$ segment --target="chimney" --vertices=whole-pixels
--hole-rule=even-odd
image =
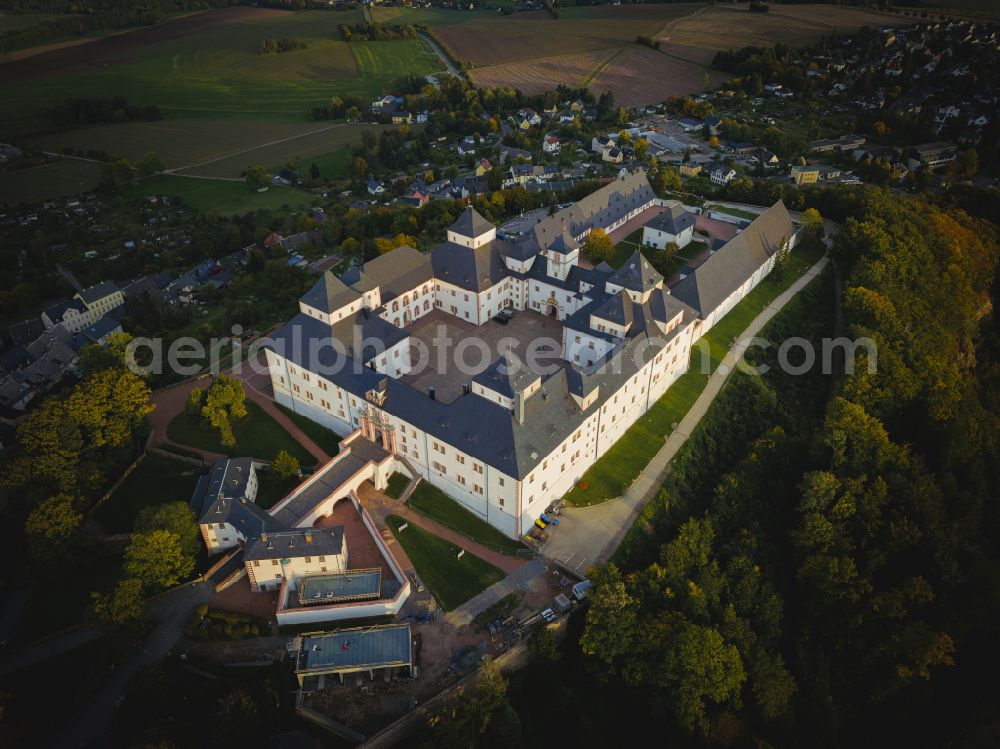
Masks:
[[[525,416],[524,412],[525,406],[525,400],[524,391],[519,390],[515,393],[514,404],[514,409],[513,409],[515,418],[518,424],[523,424]]]
[[[463,395],[468,395],[471,391],[471,385],[469,382],[465,382],[464,384],[463,382]]]
[[[308,531],[304,534],[305,542],[307,543],[311,543],[313,538],[312,533]]]
[[[427,390],[428,395],[431,400],[436,400],[436,397],[435,390],[434,386],[428,386],[428,392]]]

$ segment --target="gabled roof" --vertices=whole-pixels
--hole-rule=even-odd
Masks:
[[[120,290],[116,283],[110,281],[103,281],[78,292],[77,295],[85,304],[89,305]]]
[[[343,548],[344,526],[320,527],[266,532],[251,542],[248,542],[244,550],[244,559],[249,561],[323,555],[328,554],[333,555],[340,554]]]
[[[664,278],[646,259],[638,250],[607,280],[607,284],[614,284],[634,292],[645,292],[662,284]]]
[[[628,295],[623,292],[619,292],[611,296],[603,303],[593,310],[591,314],[601,319],[609,321],[616,324],[623,325],[627,328],[631,325],[633,319],[632,300]]]
[[[753,274],[792,237],[794,229],[784,203],[780,200],[755,219],[743,232],[739,233],[701,264],[694,272],[683,279],[671,289],[671,294],[697,311],[702,320],[706,318]]]
[[[247,497],[247,488],[253,465],[252,458],[222,458],[215,463],[209,476],[204,495],[200,499],[200,507],[195,507],[199,512],[199,524],[228,523],[238,530],[247,540],[256,538],[262,533],[274,528],[278,525],[270,515],[254,503],[253,497]]]
[[[539,375],[531,370],[511,351],[502,355],[485,370],[474,377],[473,381],[493,391],[510,398],[514,398],[517,393],[523,391],[534,382],[539,379]]]
[[[548,249],[557,253],[567,255],[572,253],[580,248],[580,244],[575,241],[565,230],[549,245]]]
[[[327,313],[333,312],[346,306],[360,298],[361,294],[348,286],[328,270],[324,272],[323,276],[314,284],[312,288],[301,297],[302,302],[309,306]]]
[[[433,278],[433,269],[430,256],[408,245],[402,245],[364,264],[363,268],[351,268],[341,276],[341,280],[355,290],[363,293],[380,287],[380,295],[383,303],[392,299],[408,291]]]
[[[499,254],[497,243],[494,241],[474,249],[448,242],[434,249],[431,254],[435,278],[470,291],[483,291],[497,284],[509,274]]]
[[[449,230],[465,237],[474,238],[483,235],[496,227],[488,221],[470,205],[462,214],[449,228]]]
[[[696,220],[695,215],[687,211],[681,203],[676,201],[669,204],[666,210],[645,224],[646,227],[671,234],[678,235],[695,224]]]

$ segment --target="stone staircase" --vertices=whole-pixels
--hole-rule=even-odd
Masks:
[[[400,496],[398,501],[405,504],[422,480],[422,478],[406,457],[401,455],[396,455],[396,459],[404,465],[412,478]]]

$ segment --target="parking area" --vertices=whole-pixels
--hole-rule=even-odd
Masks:
[[[514,312],[508,324],[503,325],[492,319],[480,326],[460,320],[440,310],[434,310],[406,329],[415,342],[411,349],[412,372],[401,379],[406,383],[425,393],[433,386],[436,400],[451,403],[463,394],[463,386],[506,352],[511,351],[527,366],[539,374],[546,375],[565,364],[560,355],[562,326],[558,320],[527,310]]]

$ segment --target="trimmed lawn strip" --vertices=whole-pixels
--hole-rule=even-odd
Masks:
[[[396,472],[390,476],[384,493],[390,498],[398,500],[409,483],[410,479],[403,474]]]
[[[502,571],[469,552],[465,553],[460,559],[456,557],[459,548],[412,523],[401,533],[398,529],[405,521],[398,516],[390,515],[385,519],[394,536],[401,545],[414,566],[418,575],[434,594],[445,611],[450,611],[505,577]]]
[[[172,419],[167,428],[167,435],[170,441],[212,452],[234,456],[249,456],[268,461],[272,461],[282,448],[298,459],[303,466],[312,466],[317,460],[257,404],[249,399],[245,402],[248,412],[248,416],[233,423],[233,429],[236,439],[236,446],[232,449],[224,447],[219,440],[219,431],[209,428],[202,428],[199,422],[182,412]]]
[[[776,281],[769,275],[704,336],[693,344],[691,369],[678,379],[645,415],[640,418],[605,455],[587,470],[577,485],[565,495],[565,499],[576,507],[593,505],[621,495],[662,447],[667,437],[690,409],[704,389],[712,372],[717,368],[734,342],[758,314],[823,256],[820,252],[794,252],[790,255],[782,281]],[[707,346],[708,358],[704,362],[707,373],[703,372],[701,357],[695,355]]]
[[[456,501],[426,481],[422,481],[408,500],[407,506],[489,548],[504,554],[515,555],[526,550],[521,544],[507,537],[498,530],[463,507]]]
[[[760,216],[760,214],[736,208],[733,208],[717,204],[712,204],[705,207],[705,213],[713,210],[718,212],[753,221]]]
[[[198,479],[204,470],[185,462],[153,454],[148,454],[118,489],[94,514],[94,519],[99,522],[107,533],[122,533],[131,531],[137,516],[142,509],[164,503],[178,501],[189,502]]]
[[[318,423],[301,414],[296,413],[275,401],[274,405],[323,450],[332,457],[339,453],[340,438],[337,434]]]

